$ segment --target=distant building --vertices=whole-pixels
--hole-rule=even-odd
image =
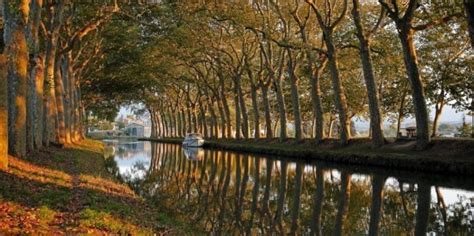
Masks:
[[[143,124],[135,123],[136,122],[131,122],[127,124],[125,128],[126,132],[129,136],[138,137],[144,137],[144,133],[145,127]]]

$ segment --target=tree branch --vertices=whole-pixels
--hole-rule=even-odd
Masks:
[[[457,17],[461,17],[464,15],[460,12],[456,13],[455,13],[432,21],[425,24],[414,26],[412,28],[417,31],[419,31],[435,27],[442,24],[446,23],[452,19]]]

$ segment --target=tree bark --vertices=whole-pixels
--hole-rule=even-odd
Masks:
[[[290,79],[291,94],[291,98],[293,111],[294,120],[295,134],[295,138],[297,142],[301,141],[303,137],[302,130],[302,120],[301,116],[299,100],[298,83],[298,79],[295,73],[295,62],[293,61],[291,49],[287,51],[288,55],[288,66],[287,68]]]
[[[44,88],[44,78],[45,73],[44,68],[44,54],[42,54],[37,57],[35,62],[36,64],[33,69],[31,74],[36,84],[35,87],[35,94],[36,98],[34,122],[35,122],[34,139],[34,145],[37,150],[43,147],[43,128],[45,124],[44,115],[44,95],[45,97]]]
[[[27,112],[27,151],[29,152],[33,151],[37,147],[36,136],[42,132],[37,132],[37,128],[40,124],[37,119],[37,113],[38,107],[42,109],[42,103],[38,105],[38,101],[42,101],[42,97],[39,97],[37,91],[38,82],[36,82],[37,79],[42,81],[42,69],[37,67],[41,67],[41,54],[39,48],[39,42],[38,31],[41,19],[42,4],[43,4],[42,0],[32,0],[30,3],[30,13],[29,20],[26,31],[27,44],[30,45],[30,59],[28,71],[29,71],[28,78],[28,83],[27,110],[30,112]],[[39,147],[41,147],[40,143]]]
[[[7,59],[4,54],[0,54],[0,170],[6,170],[8,167],[8,91],[7,70]]]
[[[323,71],[326,66],[327,62],[327,58],[324,58],[319,67],[314,70],[313,67],[313,63],[314,59],[308,51],[308,64],[311,75],[310,74],[311,90],[311,94],[313,110],[313,117],[315,121],[314,133],[316,142],[319,143],[323,140],[324,136],[324,113],[322,105],[321,97],[320,82],[319,82]]]
[[[220,99],[222,102],[223,107],[225,115],[225,119],[227,123],[226,127],[227,135],[225,135],[229,138],[233,137],[232,134],[232,124],[231,119],[230,108],[227,99],[226,95],[225,82],[223,77],[221,76],[219,76],[220,94]]]
[[[60,3],[57,3],[47,7],[47,17],[48,21],[46,26],[47,32],[45,63],[45,78],[44,89],[48,92],[43,97],[43,103],[44,107],[43,112],[44,121],[43,132],[43,145],[48,147],[50,142],[56,139],[57,131],[56,132],[57,116],[55,85],[56,52],[58,45],[59,31],[61,23],[60,21],[63,9],[64,2]]]
[[[240,109],[241,107],[239,103],[239,96],[238,85],[236,80],[234,80],[234,97],[235,115],[235,138],[237,139],[241,139],[241,111]]]
[[[271,117],[270,105],[268,97],[268,86],[264,85],[261,86],[262,92],[262,96],[264,109],[265,115],[266,138],[269,139],[273,138],[272,122]]]
[[[339,123],[340,142],[344,145],[347,144],[351,136],[350,131],[350,124],[348,114],[347,102],[342,83],[340,78],[337,57],[336,49],[333,43],[332,38],[332,33],[333,33],[331,29],[327,29],[325,32],[325,41],[327,48],[328,59],[330,72],[331,72],[332,84],[334,92],[335,104],[338,111]]]
[[[192,120],[191,109],[189,103],[186,108],[187,118],[187,133],[191,133],[192,131],[193,124]]]
[[[468,24],[468,29],[471,42],[471,47],[474,48],[474,1],[472,0],[463,0],[466,13],[466,16]]]
[[[433,138],[438,136],[437,131],[439,124],[439,118],[440,118],[445,104],[444,102],[444,98],[443,98],[435,104],[435,114],[433,122],[432,131],[431,137]]]
[[[252,104],[254,119],[254,137],[257,141],[260,137],[260,118],[258,106],[257,97],[257,86],[253,84],[252,86],[251,84],[251,94]]]
[[[404,115],[405,100],[406,94],[407,93],[405,89],[402,93],[402,95],[399,107],[397,122],[397,138],[400,138],[401,123],[403,119]]]
[[[184,108],[181,108],[180,110],[180,114],[182,122],[182,125],[180,133],[182,137],[185,137],[186,135],[186,131],[187,125],[186,120],[186,116]]]
[[[417,148],[421,150],[426,149],[430,141],[429,130],[429,119],[422,80],[419,73],[418,62],[413,36],[414,36],[414,32],[409,23],[402,24],[398,23],[399,32],[399,36],[402,46],[405,65],[407,69],[408,76],[411,87],[412,95],[415,111],[416,124],[417,128],[416,134],[417,144]]]
[[[26,154],[26,137],[27,107],[28,67],[28,48],[26,40],[25,31],[29,14],[29,0],[21,0],[8,3],[4,5],[3,13],[4,19],[4,30],[5,54],[9,56],[7,72],[8,84],[8,122],[9,128],[8,141],[9,145],[8,150],[11,155],[18,157],[24,157]]]
[[[58,132],[56,141],[60,144],[62,144],[66,143],[66,125],[65,116],[64,95],[65,97],[64,86],[61,71],[61,63],[62,57],[58,54],[56,55],[55,70],[54,82],[55,88],[56,101],[57,113],[57,128]]]
[[[70,85],[71,81],[71,74],[69,70],[69,64],[71,63],[70,59],[73,59],[69,55],[70,53],[71,52],[64,54],[60,64],[60,69],[63,85],[64,92],[63,99],[64,112],[65,130],[65,143],[69,143],[68,144],[72,143],[71,134],[71,128],[72,120],[70,115],[71,107],[71,95],[70,97],[71,89]]]
[[[216,139],[218,138],[219,128],[217,120],[217,117],[214,106],[214,101],[210,101],[208,105],[210,114],[211,116],[211,138],[215,138]]]
[[[238,79],[237,77],[237,83],[238,95],[242,119],[242,125],[241,125],[243,137],[246,139],[250,138],[249,137],[249,121],[247,107],[245,101],[245,99],[242,88],[241,81],[242,77],[241,79],[240,75]]]
[[[368,98],[370,118],[370,126],[373,146],[378,147],[382,146],[384,143],[384,137],[382,129],[382,121],[379,103],[379,96],[375,79],[372,60],[370,50],[370,45],[369,38],[366,34],[363,26],[361,21],[360,12],[360,7],[359,0],[353,0],[353,8],[352,12],[354,23],[356,27],[357,31],[357,35],[359,42],[359,55],[361,60],[367,92]]]
[[[151,109],[153,108],[148,108],[148,111],[150,115],[151,127],[150,139],[151,138],[156,138],[156,123],[153,110]]]
[[[274,77],[274,83],[276,95],[279,114],[280,126],[280,133],[279,137],[280,141],[284,141],[287,137],[287,127],[286,114],[286,110],[285,101],[282,89],[282,80],[283,79]]]
[[[182,130],[183,124],[182,120],[181,111],[178,106],[176,111],[175,114],[175,118],[177,122],[177,126],[176,135],[177,137],[181,137],[182,135]]]
[[[221,125],[221,138],[226,138],[227,136],[226,130],[227,124],[226,117],[222,104],[221,104],[222,102],[218,97],[217,102],[217,103],[219,114]]]

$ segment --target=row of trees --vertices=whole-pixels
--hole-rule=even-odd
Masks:
[[[152,136],[182,136],[189,132],[202,132],[206,137],[223,138],[269,138],[278,137],[282,140],[293,136],[297,141],[311,137],[318,141],[338,135],[341,143],[346,144],[351,137],[353,118],[362,117],[370,120],[370,136],[375,147],[385,144],[382,123],[385,119],[396,120],[398,134],[403,118],[413,115],[416,120],[418,148],[425,149],[436,132],[444,106],[449,104],[460,110],[472,110],[473,60],[468,31],[469,2],[424,2],[416,0],[360,2],[356,0],[328,1],[290,1],[263,0],[251,1],[188,3],[177,1],[164,2],[150,11],[144,12],[137,24],[141,30],[139,39],[144,53],[139,56],[147,71],[141,71],[139,76],[155,82],[152,87],[146,87],[142,99],[150,112],[153,125]],[[435,106],[435,116],[430,128],[429,105]],[[287,133],[290,123],[295,134]]]
[[[267,0],[222,2],[207,1],[190,3],[181,1],[93,2],[89,3],[45,0],[22,0],[18,1],[1,1],[3,38],[1,42],[0,145],[2,161],[6,159],[6,152],[19,157],[53,143],[61,145],[80,140],[83,132],[84,114],[112,120],[121,104],[145,103],[152,117],[154,136],[182,136],[186,132],[203,132],[206,136],[226,138],[278,137],[282,140],[293,136],[296,140],[311,137],[318,141],[338,135],[342,143],[347,143],[351,135],[351,121],[356,117],[368,117],[371,122],[371,136],[375,147],[383,144],[382,120],[395,119],[399,125],[404,117],[414,114],[417,121],[419,147],[424,148],[430,140],[427,103],[436,105],[433,135],[444,106],[449,103],[460,109],[471,109],[473,59],[467,31],[472,32],[472,15],[469,7],[470,1],[459,2],[379,1],[360,3],[354,0],[300,1]],[[288,124],[292,124],[294,134],[288,134]]]
[[[47,147],[52,143],[62,145],[78,141],[83,138],[83,106],[81,100],[80,80],[83,76],[83,72],[97,52],[97,43],[83,43],[85,37],[94,33],[101,26],[110,20],[111,15],[119,10],[117,3],[106,1],[99,3],[81,3],[70,1],[36,0],[16,0],[14,1],[0,1],[3,37],[0,44],[0,88],[0,161],[5,168],[7,161],[7,153],[17,157],[24,157],[27,153]]]

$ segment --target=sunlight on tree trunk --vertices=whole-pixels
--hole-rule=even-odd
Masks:
[[[8,99],[7,84],[8,86],[7,79],[7,59],[4,54],[0,54],[0,170],[8,169]]]
[[[5,5],[4,10],[5,28],[4,26],[5,48],[5,54],[9,55],[8,70],[8,88],[9,114],[8,118],[9,122],[9,133],[8,137],[9,145],[9,152],[14,156],[23,158],[26,154],[26,135],[27,109],[28,69],[28,50],[25,33],[25,28],[27,23],[29,11],[29,0],[25,0]]]

